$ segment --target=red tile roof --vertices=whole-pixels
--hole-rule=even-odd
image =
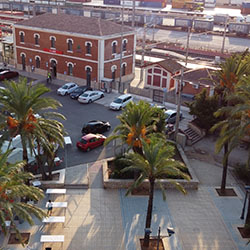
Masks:
[[[173,73],[173,74],[180,70],[182,67],[183,66],[174,60],[170,59],[165,59],[167,60],[163,60],[158,62],[147,64],[146,63],[145,67],[158,65],[163,68],[167,71]]]
[[[31,18],[27,20],[21,21],[16,24],[15,23],[15,27],[24,26],[37,28],[44,29],[48,29],[52,30],[69,32],[97,36],[104,36],[116,34],[121,34],[121,25],[118,24],[111,21],[104,20],[97,18],[93,17],[75,16],[77,15],[59,14],[46,13],[41,15]],[[133,32],[133,29],[127,26],[123,26],[123,30],[124,34]]]

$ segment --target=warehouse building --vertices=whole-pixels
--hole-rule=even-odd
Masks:
[[[71,15],[46,13],[18,23],[14,25],[14,42],[16,65],[17,68],[28,71],[32,69],[37,73],[45,75],[50,71],[54,78],[58,78],[68,81],[74,81],[81,85],[87,84],[96,87],[94,84],[100,83],[104,79],[119,81],[120,77],[120,69],[121,71],[121,82],[125,82],[134,78],[135,51],[136,38],[134,30],[129,27],[120,25],[112,22],[95,18]]]

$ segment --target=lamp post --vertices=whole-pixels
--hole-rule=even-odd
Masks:
[[[222,55],[224,53],[225,41],[226,35],[226,31],[228,19],[228,16],[226,16],[225,21],[224,28],[223,39],[221,51]]]
[[[118,93],[123,93],[124,89],[125,88],[122,88],[122,92],[120,89],[122,84],[122,60],[123,54],[122,56],[123,50],[123,36],[124,20],[124,0],[122,0],[122,10],[121,15],[122,19],[121,30],[121,39],[120,54],[120,71],[119,80]]]
[[[67,147],[68,145],[72,145],[72,142],[70,136],[66,136],[65,138],[64,136],[65,150],[65,169],[67,169],[68,164],[68,160],[67,157],[68,159],[67,154]]]
[[[245,188],[246,192],[243,206],[241,215],[240,219],[244,219],[245,210],[247,198],[248,198],[248,195],[250,191],[250,186],[245,186]]]

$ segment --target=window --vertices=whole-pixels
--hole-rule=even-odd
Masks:
[[[125,76],[126,72],[126,66],[125,62],[122,66],[122,76]]]
[[[127,49],[127,39],[124,39],[122,45],[122,51],[126,51]]]
[[[112,54],[116,54],[117,52],[116,53],[117,49],[117,41],[113,41],[112,44]]]
[[[40,68],[40,58],[38,56],[35,58],[36,68]]]
[[[22,32],[20,32],[20,42],[24,43],[24,33]]]
[[[70,62],[68,65],[68,75],[73,75],[73,66]]]
[[[68,44],[68,51],[73,51],[73,41],[70,39],[69,38],[67,42]]]
[[[37,34],[36,33],[34,37],[35,39],[35,45],[39,45],[39,35]]]
[[[52,37],[50,38],[51,42],[51,48],[55,48],[55,41],[56,41],[55,37]]]
[[[92,43],[88,42],[86,44],[86,54],[91,54],[91,44]]]

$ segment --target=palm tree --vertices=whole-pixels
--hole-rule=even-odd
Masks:
[[[245,75],[249,74],[250,70],[249,65],[249,60],[250,62],[248,51],[246,51],[240,55],[233,55],[220,65],[220,70],[215,72],[216,78],[218,80],[216,88],[220,96],[220,103],[222,107],[224,105],[228,107],[233,104],[228,97],[234,93],[237,85],[242,79]],[[229,136],[229,131],[234,131],[235,125],[231,118],[227,117],[228,113],[222,110],[218,110],[220,111],[215,112],[215,116],[223,118],[222,123],[221,121],[216,124],[212,127],[211,132],[218,128],[221,128],[220,134],[220,138],[216,141],[216,153],[220,152],[222,148],[224,148],[223,165],[223,169],[221,185],[221,192],[224,193],[226,189],[226,182],[228,163],[228,158],[234,144],[232,138],[235,136],[231,134]]]
[[[117,126],[114,130],[114,135],[111,135],[105,142],[105,146],[111,141],[115,139],[120,139],[124,143],[125,143],[137,153],[142,154],[142,145],[141,140],[143,139],[148,142],[148,134],[153,132],[157,132],[161,129],[164,129],[161,124],[164,122],[165,124],[164,116],[160,113],[164,111],[162,111],[150,106],[149,104],[140,100],[138,104],[131,102],[128,104],[122,114],[117,117],[120,120],[121,124]],[[158,128],[156,125],[158,122]]]
[[[44,112],[50,109],[56,109],[62,105],[56,100],[52,98],[48,97],[43,97],[41,96],[49,92],[50,90],[42,84],[38,84],[33,86],[31,83],[27,84],[27,78],[21,78],[18,83],[11,81],[5,81],[5,89],[0,89],[0,103],[3,104],[4,110],[14,114],[14,118],[10,116],[4,117],[5,122],[1,124],[1,128],[6,128],[6,122],[7,124],[7,128],[6,133],[10,135],[13,139],[16,135],[20,135],[23,149],[23,158],[28,164],[28,157],[27,150],[28,146],[31,150],[34,146],[34,142],[31,136],[38,127],[36,114]],[[58,117],[60,115],[57,113]]]
[[[138,187],[142,184],[144,180],[149,180],[149,195],[147,213],[145,228],[151,228],[152,213],[154,193],[155,184],[158,179],[162,179],[163,177],[168,175],[181,177],[189,180],[189,176],[182,172],[184,166],[181,162],[176,161],[172,158],[175,153],[174,147],[166,144],[165,140],[162,140],[155,136],[151,136],[150,139],[150,143],[149,143],[142,139],[142,151],[143,155],[136,152],[131,153],[127,155],[124,160],[127,164],[128,162],[130,166],[123,169],[122,171],[136,170],[140,172],[139,177],[135,180],[133,184],[128,190],[126,194],[127,196],[133,190]],[[145,231],[144,240],[144,246],[149,246],[149,234]],[[185,190],[180,184],[173,180],[172,183],[181,191],[185,194]],[[158,183],[162,191],[164,201],[166,198],[165,191],[159,181]]]
[[[46,119],[43,117],[40,118],[38,118],[38,121],[39,129],[36,129],[40,132],[33,135],[37,145],[37,151],[34,147],[33,150],[35,157],[36,155],[37,164],[42,174],[42,179],[44,180],[48,179],[52,179],[52,169],[54,165],[55,152],[56,152],[58,146],[64,147],[64,128],[61,122],[51,119]],[[48,168],[48,177],[45,170],[45,162],[47,162]]]
[[[41,209],[34,205],[21,202],[21,198],[25,197],[34,201],[38,201],[44,197],[44,195],[41,189],[31,186],[24,184],[28,181],[33,177],[31,173],[26,172],[22,171],[23,166],[25,162],[20,162],[13,164],[7,163],[7,159],[12,150],[0,155],[0,226],[2,231],[6,234],[7,232],[6,228],[5,221],[11,221],[11,224],[16,232],[18,237],[20,238],[19,231],[15,223],[14,218],[16,216],[32,225],[34,224],[32,216],[34,216],[40,220],[42,220],[47,214]]]

